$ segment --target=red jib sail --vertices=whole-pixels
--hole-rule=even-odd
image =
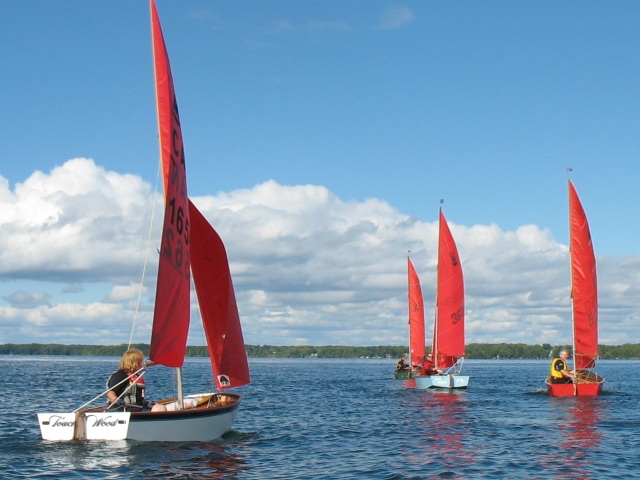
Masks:
[[[418,275],[410,259],[408,259],[408,294],[409,316],[409,328],[410,356],[411,366],[420,365],[424,362],[425,354],[425,328],[424,305],[423,296]]]
[[[221,239],[217,233],[191,201],[189,202],[192,236],[191,251],[192,271],[214,374],[217,388],[220,390],[250,383],[249,369],[235,296],[225,248]]]
[[[439,242],[436,309],[436,313],[433,352],[435,352],[435,364],[437,368],[442,369],[448,368],[455,364],[459,358],[465,354],[464,320],[464,285],[462,268],[455,242],[453,238],[442,210],[440,210],[439,225]]]
[[[574,357],[574,365],[575,369],[593,368],[598,354],[598,309],[596,264],[594,251],[587,218],[573,184],[569,181],[570,240],[571,274],[572,283],[573,315]]]
[[[168,56],[156,8],[155,3],[151,0],[152,20],[152,36],[160,145],[165,191],[165,212],[161,243],[153,326],[149,357],[155,362],[171,367],[181,367],[184,362],[189,325],[190,309],[190,227],[184,151],[178,110]]]

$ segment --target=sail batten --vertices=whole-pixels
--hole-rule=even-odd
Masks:
[[[573,183],[569,181],[570,246],[571,268],[571,291],[573,314],[574,364],[576,369],[593,368],[598,354],[598,313],[596,261],[588,221],[585,213]]]
[[[409,328],[410,356],[411,366],[421,365],[424,361],[426,351],[425,340],[425,323],[423,295],[418,275],[410,259],[408,257],[408,293],[409,315]]]
[[[465,354],[464,331],[464,282],[462,268],[456,245],[442,210],[440,210],[439,223],[439,237],[436,308],[433,349],[435,366],[440,369],[445,369],[452,366]]]

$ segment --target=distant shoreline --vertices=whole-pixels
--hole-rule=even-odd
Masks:
[[[407,346],[295,346],[246,345],[247,356],[251,358],[396,358],[408,351]],[[502,343],[498,344],[467,344],[465,359],[544,359],[557,356],[560,350],[565,349],[571,350],[571,345],[562,345],[552,346],[548,344],[536,345]],[[31,344],[0,344],[0,355],[106,356],[119,356],[129,347],[125,344],[115,345],[73,345],[29,343]],[[616,346],[603,345],[599,346],[600,359],[640,359],[640,344],[625,344]],[[189,346],[186,353],[188,357],[209,357],[207,346]],[[148,354],[149,344],[132,344],[130,348],[137,348]]]

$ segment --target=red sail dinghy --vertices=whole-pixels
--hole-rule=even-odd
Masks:
[[[159,441],[207,441],[216,439],[229,430],[236,416],[240,400],[240,395],[224,392],[228,389],[250,383],[247,358],[226,251],[221,239],[205,218],[188,198],[184,152],[180,122],[168,57],[155,4],[150,1],[160,144],[165,194],[165,212],[159,259],[156,299],[149,357],[154,364],[175,368],[177,398],[159,401],[169,407],[167,411],[108,411],[106,407],[84,408],[103,396],[106,392],[70,413],[38,413],[42,437],[48,440],[70,440],[79,439]],[[192,273],[210,355],[216,391],[185,396],[182,387],[182,367],[184,363],[190,319],[190,285]]]
[[[578,396],[595,396],[600,394],[604,379],[593,370],[598,356],[598,309],[596,263],[588,221],[573,183],[569,181],[570,250],[571,276],[572,318],[574,371],[576,378],[573,383],[552,383],[551,377],[547,378],[546,382],[549,394],[555,397]]]
[[[465,351],[464,312],[464,282],[462,268],[456,245],[442,210],[440,210],[439,221],[439,239],[436,302],[433,340],[431,353],[425,360],[422,373],[415,376],[416,386],[421,389],[434,388],[467,388],[470,377],[461,374]]]
[[[424,305],[423,296],[419,278],[411,260],[408,258],[408,301],[409,335],[410,363],[406,369],[399,370],[395,369],[395,379],[410,379],[414,377],[415,370],[423,364],[425,357],[426,350],[425,343],[425,328]]]

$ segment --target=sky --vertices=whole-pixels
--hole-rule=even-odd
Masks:
[[[407,257],[409,253],[423,284],[428,333],[433,327],[438,209],[442,206],[459,249],[465,277],[466,343],[571,344],[567,179],[573,180],[588,217],[598,262],[600,344],[640,343],[640,258],[638,210],[640,135],[640,3],[633,1],[459,1],[199,1],[157,0],[180,110],[190,196],[220,234],[227,249],[247,345],[407,345]],[[111,2],[0,0],[4,21],[0,32],[1,80],[0,239],[0,343],[111,344],[149,342],[162,206],[148,1],[115,0]],[[194,298],[189,345],[205,344]]]

